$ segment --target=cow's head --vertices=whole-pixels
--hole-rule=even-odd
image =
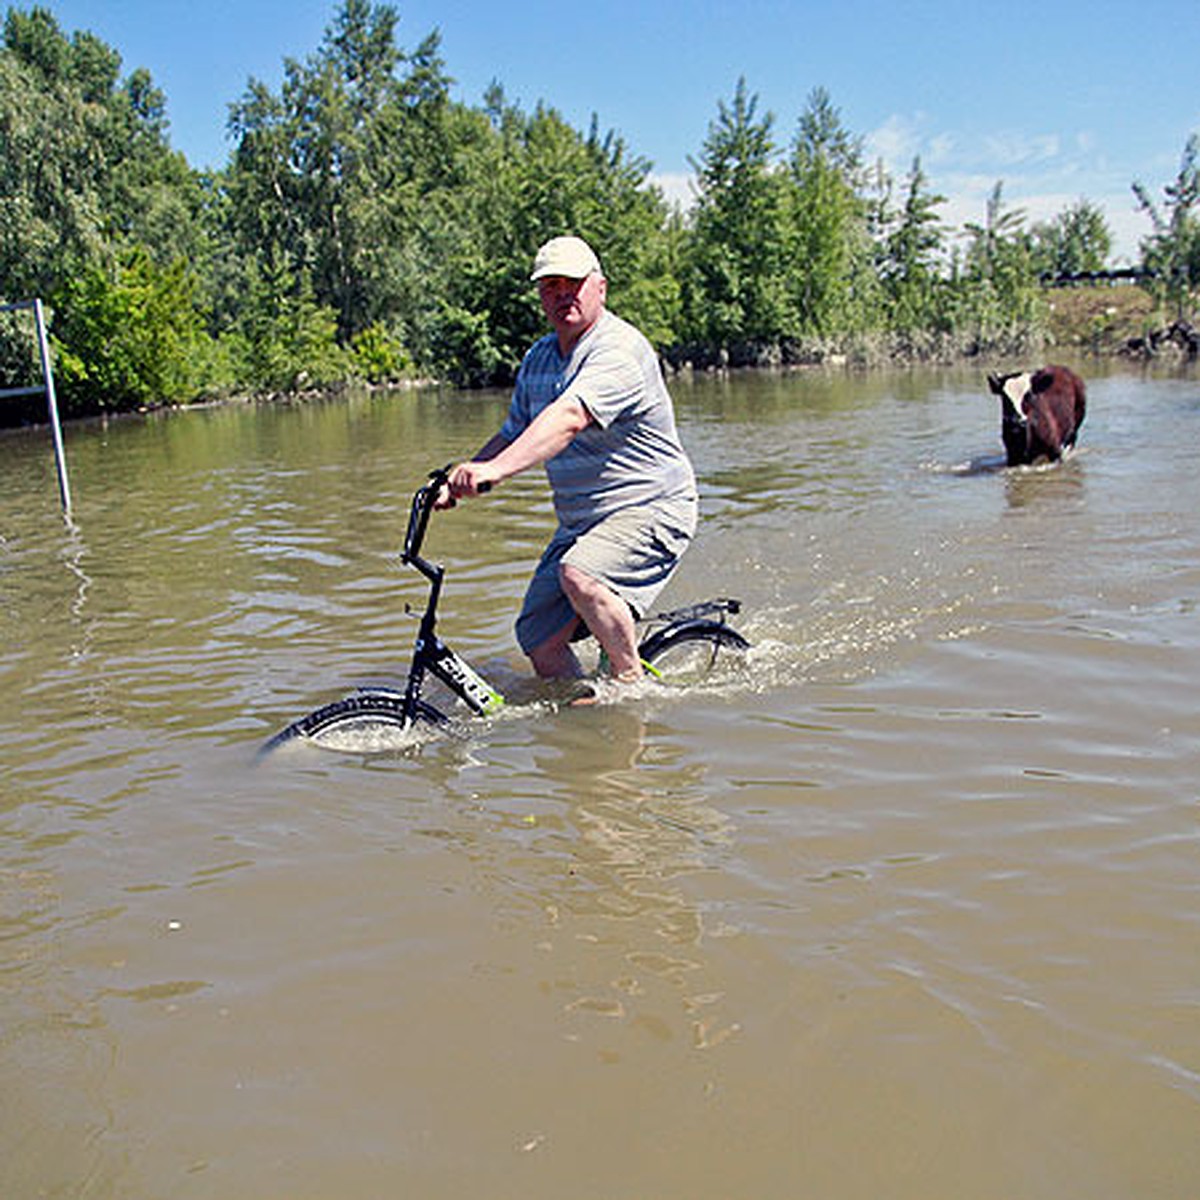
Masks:
[[[1005,375],[988,374],[989,389],[1000,398],[1004,415],[1024,423],[1024,402],[1031,394],[1033,387],[1033,374],[1029,372],[1018,372]]]
[[[1013,465],[1029,460],[1030,428],[1024,405],[1031,394],[1032,375],[1029,371],[1000,376],[988,375],[990,390],[1001,398],[1001,434],[1009,464]]]

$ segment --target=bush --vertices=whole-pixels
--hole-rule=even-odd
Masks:
[[[398,381],[410,374],[412,366],[411,359],[399,340],[392,336],[382,324],[377,322],[354,337],[351,344],[351,353],[356,374],[370,383],[379,384]]]
[[[250,293],[245,312],[239,324],[240,335],[232,342],[241,361],[237,374],[251,389],[263,392],[295,392],[344,382],[352,374],[350,355],[337,344],[337,317],[332,308],[317,303],[305,281],[295,284],[290,276],[275,271],[252,274]]]
[[[122,411],[154,403],[187,401],[195,397],[197,351],[206,338],[194,299],[195,285],[184,262],[165,268],[155,265],[143,248],[134,248],[112,270],[97,264],[83,270],[56,297],[53,335],[57,382],[69,413],[103,410]]]

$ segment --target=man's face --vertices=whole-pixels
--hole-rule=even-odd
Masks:
[[[565,348],[569,347],[598,320],[603,310],[606,298],[606,280],[601,274],[594,273],[581,280],[558,276],[547,276],[538,281],[539,294],[544,312],[559,337],[560,344]]]

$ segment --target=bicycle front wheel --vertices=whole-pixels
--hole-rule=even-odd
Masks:
[[[259,754],[266,754],[286,743],[303,739],[331,749],[372,750],[395,748],[398,735],[410,731],[416,724],[443,725],[448,720],[438,709],[422,700],[417,700],[411,719],[407,716],[403,696],[398,693],[364,692],[349,696],[312,711],[280,731],[263,746]]]
[[[668,684],[685,684],[697,681],[710,673],[723,655],[730,652],[741,653],[749,649],[750,644],[742,635],[728,625],[715,621],[697,620],[677,627],[668,627],[649,636],[640,647],[640,655]]]

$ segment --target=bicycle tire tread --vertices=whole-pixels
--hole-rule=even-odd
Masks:
[[[349,724],[367,719],[375,719],[405,730],[411,723],[405,719],[404,699],[400,694],[368,692],[348,696],[314,710],[293,722],[270,739],[262,748],[262,753],[267,753],[281,745],[299,738],[309,739],[337,728],[340,724]],[[416,706],[416,719],[436,725],[444,724],[447,719],[439,710],[426,702],[418,700]]]

